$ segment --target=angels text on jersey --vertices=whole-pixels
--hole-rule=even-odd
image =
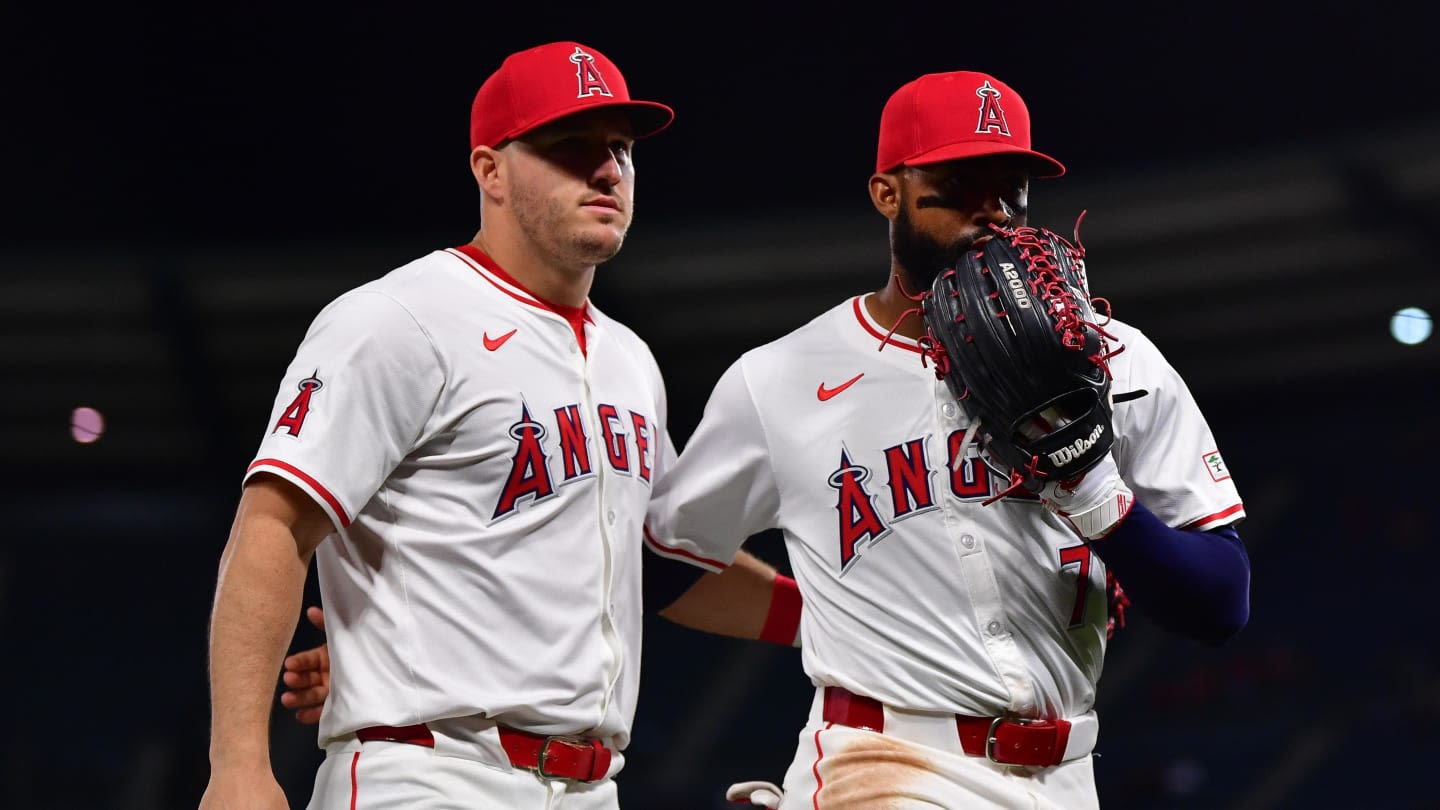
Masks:
[[[647,485],[651,483],[654,459],[653,419],[645,414],[606,403],[596,404],[593,424],[582,416],[583,405],[573,402],[545,411],[533,410],[521,394],[517,419],[504,430],[513,447],[509,454],[509,469],[489,516],[492,523],[516,513],[523,503],[538,503],[553,497],[561,486],[595,476],[597,460],[607,464],[617,474],[634,477]],[[324,387],[317,371],[298,383],[299,394],[282,412],[271,432],[299,438],[316,393]],[[601,451],[595,452],[591,432],[597,432]],[[544,422],[534,414],[545,414]]]
[[[553,463],[545,441],[551,434],[548,425],[536,420],[523,399],[519,419],[508,428],[507,434],[515,444],[508,475],[491,516],[492,523],[513,514],[523,499],[538,503],[554,495],[558,486],[593,476],[595,467],[591,455],[591,443],[578,402],[553,408],[554,439],[550,444],[559,459]],[[597,423],[604,449],[600,455],[613,471],[622,475],[633,475],[647,484],[651,481],[653,460],[651,419],[643,414],[628,410],[624,416],[615,405],[602,403],[596,406]]]
[[[939,507],[938,497],[946,493],[963,502],[982,502],[993,496],[1003,484],[985,464],[974,444],[967,448],[965,459],[956,459],[966,431],[957,428],[946,439],[947,457],[944,464],[937,464],[928,458],[929,437],[916,437],[886,448],[881,453],[884,479],[857,459],[843,443],[839,450],[837,467],[828,475],[827,484],[836,491],[838,566],[843,575],[856,560],[859,547],[877,542],[888,534],[893,523]],[[1039,505],[1039,501],[1027,493],[1011,497]],[[942,477],[938,494],[934,483],[937,471]]]

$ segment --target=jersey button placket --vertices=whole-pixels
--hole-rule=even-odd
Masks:
[[[985,538],[972,528],[973,524],[963,518],[965,507],[953,502],[947,502],[947,513],[956,510],[947,516],[947,529],[960,563],[962,576],[970,595],[975,617],[975,632],[990,653],[996,674],[1007,693],[1011,705],[1034,703],[1034,693],[1025,659],[1018,649],[1004,619],[1004,602],[995,575],[985,551]]]
[[[625,664],[623,642],[614,623],[615,610],[613,596],[614,562],[614,539],[610,529],[615,523],[616,513],[607,503],[614,473],[604,459],[605,452],[602,439],[596,476],[594,480],[596,506],[604,512],[605,522],[598,533],[603,558],[600,608],[602,634],[612,655],[612,664],[605,668],[607,685],[599,707],[600,715],[597,721],[602,720],[608,711],[622,670]],[[599,425],[592,420],[596,407],[589,355],[575,358],[583,384],[585,421],[590,435],[598,437],[603,435]],[[573,356],[579,354],[579,346],[571,332],[566,337],[566,351]],[[571,328],[565,323],[566,332]]]
[[[937,379],[932,383],[932,389],[942,424],[946,427],[952,427],[962,413],[953,395],[946,384],[942,381]]]

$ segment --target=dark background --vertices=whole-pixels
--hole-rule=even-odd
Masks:
[[[218,558],[277,380],[310,318],[329,297],[430,249],[469,240],[478,210],[466,164],[468,107],[476,86],[512,49],[575,38],[619,62],[634,94],[676,107],[674,127],[639,147],[638,217],[625,253],[600,271],[593,300],[650,340],[669,382],[674,438],[689,436],[711,384],[738,354],[885,280],[885,228],[865,198],[880,110],[894,88],[923,72],[970,68],[993,73],[1026,96],[1038,146],[1068,165],[1068,176],[1033,188],[1034,220],[1062,228],[1085,208],[1093,282],[1124,318],[1146,329],[1192,383],[1246,499],[1254,576],[1252,625],[1220,651],[1165,636],[1137,610],[1114,643],[1101,688],[1100,791],[1107,808],[1436,807],[1428,769],[1440,754],[1433,509],[1435,343],[1398,348],[1384,336],[1389,313],[1409,304],[1440,312],[1432,236],[1440,226],[1440,77],[1432,11],[1382,3],[972,6],[890,2],[854,8],[729,5],[390,4],[0,5],[0,446],[6,447],[6,537],[0,543],[0,695],[0,806],[22,808],[181,808],[195,805],[208,777],[205,628]],[[647,625],[644,687],[622,790],[627,808],[714,808],[731,780],[782,777],[811,695],[795,650],[704,637],[655,619]],[[311,731],[275,715],[276,767],[296,806],[303,806],[319,756]],[[99,406],[110,422],[101,442],[77,446],[65,432],[71,407]],[[784,566],[783,548],[762,535],[754,551]],[[318,640],[302,626],[297,647]]]

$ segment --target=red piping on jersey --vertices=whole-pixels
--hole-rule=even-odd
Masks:
[[[247,474],[254,471],[258,468],[269,466],[284,470],[296,476],[306,483],[330,505],[344,528],[348,528],[350,520],[337,498],[315,479],[292,465],[277,459],[263,458],[253,462],[247,470]]]
[[[587,347],[583,324],[587,322],[594,323],[588,311],[588,303],[579,307],[573,307],[549,301],[536,295],[499,266],[494,260],[482,251],[470,244],[464,244],[451,249],[474,261],[472,265],[478,273],[495,287],[516,300],[558,314],[569,322],[575,334],[582,353],[586,353]],[[501,281],[518,289],[529,295],[530,299],[520,296],[500,285],[480,271],[482,268],[498,277]]]
[[[361,752],[357,751],[353,755],[350,774],[352,794],[350,804],[350,810],[356,810],[358,802],[358,782],[357,775],[358,761]]]
[[[874,328],[861,310],[863,296],[858,296],[853,300],[854,311],[857,319],[863,328],[883,344],[893,346],[919,354],[922,350],[917,346],[900,342],[878,331]]]
[[[676,555],[723,571],[730,566],[715,560],[708,559],[684,550],[667,546],[659,542],[646,527],[643,531],[645,540],[655,552],[664,555]]]
[[[1229,517],[1243,510],[1243,502],[1232,506],[1220,512],[1209,515],[1198,519],[1188,524],[1183,528],[1188,528],[1203,525]]]
[[[812,767],[812,773],[814,774],[817,786],[812,799],[814,810],[819,810],[819,796],[820,792],[823,787],[823,781],[819,773],[818,766],[824,755],[820,740],[820,735],[823,730],[827,730],[833,727],[834,723],[827,723],[823,729],[818,729],[815,733],[815,742],[817,753],[815,761]]]

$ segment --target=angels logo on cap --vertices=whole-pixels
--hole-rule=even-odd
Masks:
[[[577,45],[568,60],[577,64],[577,77],[579,86],[576,98],[598,95],[614,97],[606,84],[603,76],[595,65],[595,58]]]
[[[1026,157],[1033,177],[1057,177],[1065,172],[1060,162],[1031,148],[1031,123],[1028,109],[1019,94],[995,77],[972,70],[925,74],[899,88],[887,102],[882,113],[875,171],[884,173],[902,166],[925,165],[966,158],[1011,154]]]
[[[629,116],[635,139],[648,137],[668,127],[674,116],[672,108],[657,102],[631,99],[627,84],[618,67],[598,50],[572,41],[559,41],[545,44],[511,54],[481,85],[472,104],[470,133],[472,149],[481,145],[495,147],[560,118],[598,108],[613,108]]]
[[[991,85],[990,81],[986,80],[976,91],[976,95],[982,99],[975,133],[995,132],[1009,138],[1010,134],[1003,110],[1000,104],[1001,93]]]

